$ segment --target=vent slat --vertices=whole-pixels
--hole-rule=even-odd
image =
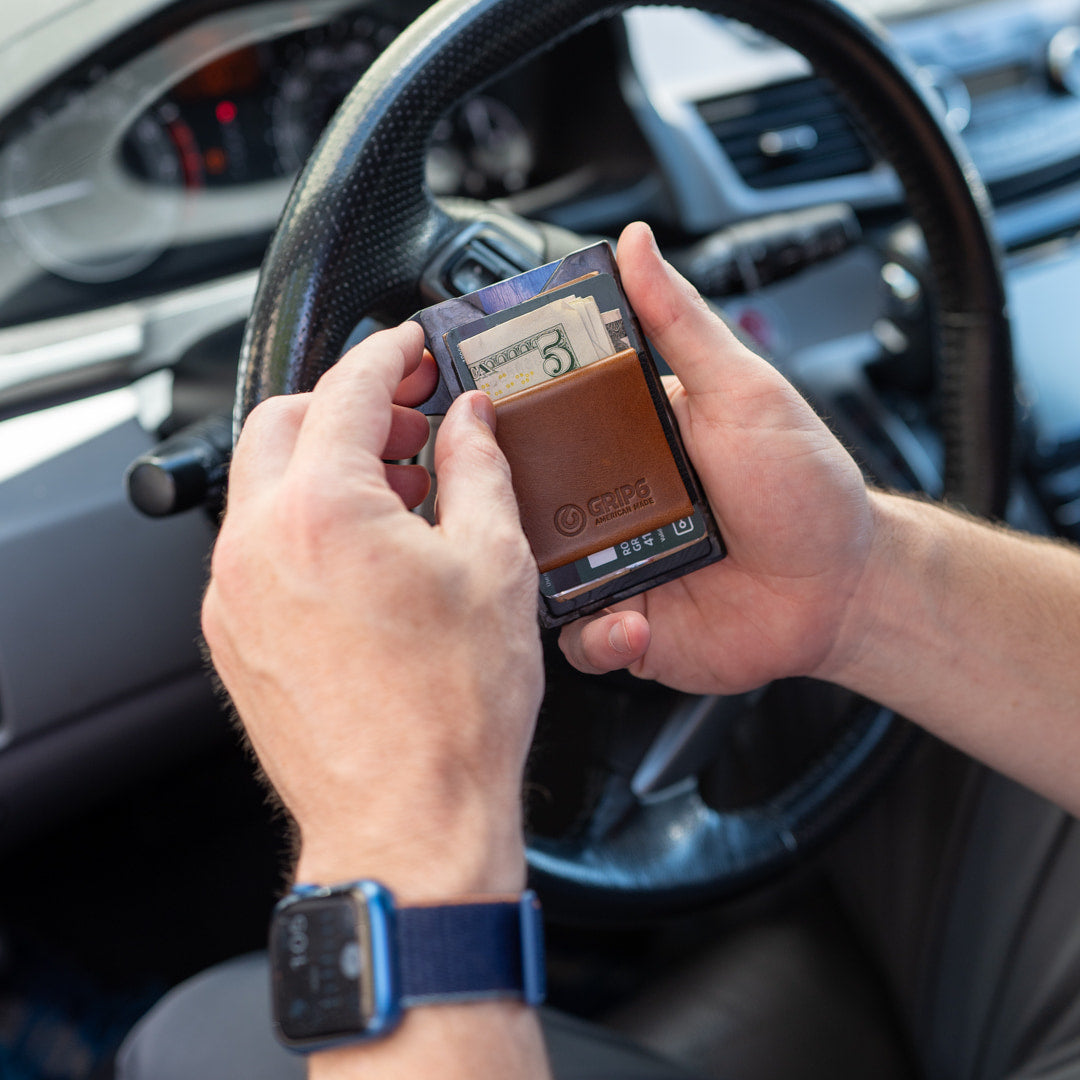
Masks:
[[[823,179],[866,171],[873,165],[872,157],[832,88],[824,80],[812,78],[798,80],[747,93],[697,103],[699,112],[745,182],[754,188],[768,188]],[[765,154],[761,148],[761,136],[768,132],[784,132],[803,127],[813,128],[817,144],[776,156]]]
[[[804,124],[813,128],[818,138],[818,146],[841,144],[852,147],[858,147],[862,145],[857,135],[843,119],[838,117],[832,117],[825,120],[815,120],[805,119],[779,124],[755,124],[752,129],[734,135],[718,136],[729,156],[738,157],[760,153],[760,140],[763,133],[794,128]]]
[[[759,102],[754,103],[755,107],[744,115],[731,119],[713,121],[708,125],[720,138],[738,134],[751,128],[764,129],[810,122],[823,123],[827,121],[846,122],[831,104],[820,99],[812,99],[801,103],[795,102],[782,108],[774,108],[770,102],[763,108]]]

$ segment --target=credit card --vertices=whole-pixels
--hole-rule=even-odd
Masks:
[[[589,555],[574,562],[540,575],[540,590],[543,595],[555,599],[565,599],[661,558],[669,556],[706,537],[707,533],[701,517],[695,512],[690,516]]]

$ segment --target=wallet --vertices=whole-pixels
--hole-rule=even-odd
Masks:
[[[497,417],[496,438],[508,461],[523,528],[541,572],[537,614],[543,627],[557,626],[723,558],[725,550],[715,519],[684,449],[654,360],[622,290],[612,250],[605,241],[519,276],[426,308],[413,317],[424,327],[427,344],[441,371],[438,397],[444,401],[477,388],[492,396]]]

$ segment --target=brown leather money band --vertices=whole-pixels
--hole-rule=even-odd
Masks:
[[[693,514],[693,507],[655,408],[636,351],[630,349],[496,402],[497,439],[509,462],[523,527],[542,573]]]

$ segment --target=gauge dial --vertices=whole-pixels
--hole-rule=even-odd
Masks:
[[[340,20],[294,37],[283,44],[284,63],[270,107],[273,137],[283,172],[292,173],[300,169],[335,111],[376,57],[397,34],[397,27],[364,15]]]
[[[464,187],[467,193],[479,197],[490,197],[516,192],[524,187],[534,163],[533,144],[521,121],[509,106],[496,98],[480,95],[466,101],[455,116],[455,126],[469,166],[464,178]]]
[[[531,138],[513,110],[501,100],[485,95],[478,95],[470,99],[439,123],[434,132],[427,160],[427,182],[435,195],[465,194],[475,198],[492,198],[510,194],[524,187],[534,163],[534,152]]]
[[[28,131],[9,146],[0,159],[0,213],[22,245],[45,269],[79,282],[106,282],[126,277],[149,264],[169,244],[184,197],[184,172],[175,143],[155,118],[144,114],[124,136],[128,106],[115,91],[104,93],[92,89],[66,99],[55,111],[37,116]],[[153,180],[145,184],[132,175],[129,162],[137,162],[139,174]]]

